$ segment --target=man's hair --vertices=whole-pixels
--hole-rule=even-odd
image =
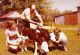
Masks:
[[[62,31],[58,28],[55,28],[53,31],[56,36],[60,34],[59,33]]]
[[[52,31],[55,32],[60,32],[62,31],[58,28],[56,28]]]
[[[30,9],[35,9],[36,9],[36,8],[35,4],[31,3],[30,5]],[[32,7],[33,5],[33,8]]]

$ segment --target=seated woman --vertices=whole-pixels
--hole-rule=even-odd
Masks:
[[[18,49],[20,44],[22,44],[22,47],[24,47],[25,46],[25,42],[24,44],[23,38],[24,36],[19,35],[18,31],[16,27],[15,21],[13,20],[8,20],[7,23],[7,27],[5,28],[7,28],[5,32],[6,38],[6,43],[7,47],[13,49],[13,50],[17,50]],[[26,47],[24,49],[27,50]],[[22,49],[23,52],[23,48],[22,48]]]
[[[66,51],[67,51],[66,45],[67,43],[67,39],[66,35],[62,32],[61,31],[59,28],[55,28],[51,34],[50,32],[50,38],[56,47],[59,46],[60,43],[63,47],[65,52]]]

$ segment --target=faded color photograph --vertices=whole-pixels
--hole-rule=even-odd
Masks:
[[[0,55],[80,55],[80,42],[79,44],[80,40],[80,0],[0,0]]]

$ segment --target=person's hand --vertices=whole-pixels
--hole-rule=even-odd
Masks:
[[[59,42],[60,41],[56,41],[57,45]]]
[[[21,36],[22,39],[25,39],[26,36]]]
[[[43,26],[42,22],[41,24],[40,22],[39,26]]]
[[[38,24],[36,25],[43,26],[43,24],[41,23],[36,23]]]
[[[29,39],[27,35],[26,37],[23,38],[24,40]]]
[[[40,26],[40,23],[37,23],[38,26]]]

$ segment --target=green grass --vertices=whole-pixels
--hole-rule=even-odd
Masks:
[[[67,35],[68,39],[68,44],[67,45],[68,51],[66,52],[61,50],[55,49],[57,50],[50,50],[50,52],[46,54],[51,55],[80,55],[80,42],[79,44],[80,40],[80,39],[77,35],[77,31],[75,30],[61,30]],[[8,52],[5,44],[6,39],[5,36],[4,30],[0,30],[0,55],[33,55],[33,52],[29,50],[25,52],[20,52],[17,54],[15,54]]]

